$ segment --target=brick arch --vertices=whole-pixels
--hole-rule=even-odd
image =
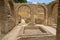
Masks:
[[[51,12],[53,13],[51,14],[53,19],[54,18],[57,24],[57,16],[58,14],[57,13],[54,13],[54,11],[57,12],[58,9],[57,8],[58,6],[56,2],[52,6],[51,9],[53,10]],[[56,9],[56,11],[54,9]],[[55,15],[53,16],[53,15]],[[56,8],[55,8],[56,7]],[[55,17],[54,17],[55,16]]]
[[[47,9],[47,7],[46,6],[42,4],[43,5],[37,5],[40,6],[44,9],[44,13],[46,16],[47,11],[46,13]]]
[[[20,18],[17,16],[22,16],[18,14],[17,13],[19,13],[19,11],[20,7],[25,6],[29,8],[31,14],[31,7],[29,5],[25,4],[20,4],[22,5],[18,5],[16,9],[16,15],[17,14],[16,16],[18,20]],[[19,20],[15,21],[17,22],[18,25]],[[28,18],[24,20],[30,19]]]
[[[55,2],[52,6],[51,8],[53,12],[54,7],[57,6],[58,8],[57,2]]]
[[[19,12],[21,7],[25,7],[29,9],[27,10],[30,10],[29,15],[31,13],[31,9],[28,5],[24,4],[20,5],[18,8],[18,12]]]
[[[50,15],[52,15],[53,7],[54,9],[55,4],[57,4],[57,2],[53,2],[50,7],[51,13]]]
[[[47,16],[47,10],[48,10],[46,5],[42,4],[37,6],[41,6],[44,10],[44,23],[42,24],[47,25],[47,18],[48,14]]]
[[[53,3],[51,8],[53,9],[53,7],[58,3],[54,2],[56,3]]]

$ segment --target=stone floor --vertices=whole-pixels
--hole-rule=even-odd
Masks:
[[[37,27],[38,28],[38,26],[42,27],[40,28],[41,30],[38,29],[36,30],[36,28],[34,29],[34,27],[29,28],[29,27],[25,30],[25,34],[24,35],[20,35],[21,38],[18,38],[18,40],[55,40],[55,36],[57,35],[53,33],[56,33],[56,30],[53,28],[48,26],[44,26],[44,25],[36,25]],[[43,32],[41,31],[42,29],[41,28],[43,28],[46,32]],[[43,27],[42,26],[43,26]],[[54,32],[53,32],[54,31]],[[47,33],[48,32],[48,33]]]
[[[54,28],[42,25],[38,25],[38,26],[42,26],[43,29],[51,33],[52,35],[53,36],[49,35],[51,36],[46,36],[46,35],[42,37],[40,35],[33,37],[34,36],[30,37],[31,36],[27,37],[29,36],[25,36],[25,39],[23,35],[23,37],[18,37],[20,33],[24,26],[27,26],[27,24],[22,25],[20,24],[16,26],[15,27],[12,31],[11,29],[11,32],[10,32],[1,39],[4,40],[18,40],[16,39],[21,40],[55,40],[56,32],[56,30]],[[40,31],[38,30],[33,29],[35,30],[27,30],[29,29],[25,30],[26,31],[31,31],[29,32],[28,33],[28,34],[30,33],[34,34],[32,33],[38,33],[39,32],[40,34]],[[33,32],[36,31],[38,32]],[[27,34],[27,33],[26,33],[26,34]]]

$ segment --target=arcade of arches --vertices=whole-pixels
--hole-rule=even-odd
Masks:
[[[47,5],[45,4],[34,4],[20,3],[14,3],[13,1],[9,0],[3,0],[5,1],[0,1],[0,6],[1,4],[0,9],[0,33],[2,37],[2,40],[24,40],[24,39],[29,40],[40,40],[38,39],[45,40],[45,39],[48,40],[56,40],[56,33],[57,23],[58,9],[58,2],[56,1],[52,2],[52,3]],[[13,34],[14,32],[14,36]],[[11,37],[12,36],[14,37]],[[45,37],[42,37],[43,36]],[[8,36],[8,39],[7,38]]]

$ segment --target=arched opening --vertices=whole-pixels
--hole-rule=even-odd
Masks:
[[[47,8],[44,8],[47,6],[43,5],[38,5],[36,9],[37,9],[37,13],[35,15],[35,19],[36,17],[35,22],[38,24],[44,24],[44,23],[46,19],[47,14],[46,16],[47,13],[46,10],[47,12]]]
[[[57,25],[57,19],[58,13],[57,15],[58,11],[58,7],[56,6],[59,6],[55,3],[52,7],[52,21],[53,25]]]
[[[40,6],[37,7],[37,12],[35,18],[36,16],[36,20],[35,20],[37,24],[43,24],[44,20],[44,13],[45,13],[44,9],[45,11],[44,7]]]
[[[29,23],[30,20],[31,22],[30,18],[31,8],[29,6],[25,5],[21,5],[18,10],[19,17],[20,15],[22,20],[23,18],[27,24],[28,23]]]

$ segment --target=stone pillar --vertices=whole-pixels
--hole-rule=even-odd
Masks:
[[[35,23],[34,13],[33,15],[32,13],[31,18],[31,25],[34,25]]]
[[[57,35],[56,37],[58,38],[55,40],[60,40],[60,1],[57,0],[58,4],[59,2],[58,7],[58,15],[57,26],[57,33],[56,31]]]
[[[48,10],[46,5],[46,7],[44,17],[44,25],[47,25],[48,19]]]
[[[3,15],[7,17],[5,18],[6,20],[2,22],[5,23],[3,27],[2,28],[2,32],[6,34],[7,33],[10,31],[15,27],[16,23],[15,21],[16,21],[15,13],[14,12],[14,8],[13,1],[11,0],[5,0],[5,15]]]
[[[0,0],[0,21],[1,27],[0,25],[1,29],[1,33],[3,34],[7,33],[12,29],[13,29],[14,26],[15,28],[15,17],[14,13],[15,15],[14,10],[14,6],[12,2],[10,1],[12,0],[8,1],[10,0]],[[13,10],[13,11],[12,12],[12,10]]]
[[[0,34],[4,29],[5,25],[6,24],[2,22],[5,22],[6,18],[5,11],[4,12],[5,7],[4,4],[4,0],[0,0]],[[2,28],[3,28],[3,29],[2,30]]]
[[[30,20],[31,18],[31,22],[29,24],[30,26],[34,26],[35,25],[35,21],[34,14],[32,11],[31,15]]]
[[[1,38],[1,22],[0,24],[0,40]]]
[[[52,13],[51,9],[52,11],[50,4],[48,7],[48,26],[51,26],[52,24]]]

